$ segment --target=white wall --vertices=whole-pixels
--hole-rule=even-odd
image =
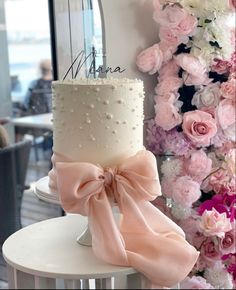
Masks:
[[[137,55],[141,50],[150,46],[157,42],[158,33],[156,23],[152,20],[153,8],[153,0],[101,0],[103,8],[105,19],[106,44],[107,60],[107,66],[111,66],[114,67],[119,66],[127,70],[119,77],[138,78],[144,80],[146,94],[145,105],[145,114],[146,118],[154,115],[153,93],[156,82],[156,78],[139,72],[135,64],[135,60]]]

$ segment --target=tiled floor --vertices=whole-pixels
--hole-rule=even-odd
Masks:
[[[26,180],[26,185],[31,185],[30,189],[29,189],[24,192],[22,204],[21,217],[22,226],[24,227],[31,224],[47,219],[60,216],[62,212],[60,207],[56,205],[44,202],[38,199],[35,195],[33,191],[33,183],[39,179],[47,175],[50,167],[50,152],[44,152],[44,155],[42,150],[39,150],[40,161],[35,162],[35,157],[34,152],[32,149],[31,151],[29,163]],[[0,289],[8,289],[7,278],[7,274],[5,262],[0,251]]]

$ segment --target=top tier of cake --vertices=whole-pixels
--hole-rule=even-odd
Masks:
[[[58,81],[53,82],[53,128],[54,126],[53,136],[54,140],[53,151],[63,155],[73,161],[88,162],[105,166],[116,164],[122,160],[137,153],[139,150],[143,149],[143,105],[144,97],[143,84],[141,80],[119,79],[86,79],[82,80]]]

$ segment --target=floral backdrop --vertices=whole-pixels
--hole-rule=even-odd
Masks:
[[[235,123],[236,77],[235,26],[235,16],[236,0],[154,0],[153,18],[159,28],[159,41],[143,51],[137,57],[137,66],[142,73],[157,74],[157,82],[154,95],[155,105],[155,118],[149,121],[146,138],[149,149],[162,161],[160,169],[163,198],[155,200],[154,204],[160,208],[184,229],[187,240],[199,250],[200,256],[197,263],[191,273],[181,284],[181,289],[229,289],[236,288],[236,262],[235,239],[236,200],[235,191]]]

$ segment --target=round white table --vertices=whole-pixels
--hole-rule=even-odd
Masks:
[[[37,181],[35,185],[34,192],[38,198],[46,202],[52,203],[54,204],[61,205],[59,197],[59,194],[51,189],[49,186],[49,178],[50,177],[46,176]],[[92,239],[90,231],[87,224],[84,230],[84,231],[79,233],[77,238],[77,242],[82,245],[85,246],[91,246],[92,244]]]
[[[114,266],[106,263],[95,257],[91,247],[81,246],[76,241],[78,233],[83,231],[87,224],[87,218],[77,215],[70,215],[62,217],[51,219],[31,225],[18,231],[9,237],[3,245],[2,252],[8,266],[9,286],[10,289],[112,289],[113,287],[121,289],[141,289],[145,282],[145,278],[130,267],[126,267]]]

